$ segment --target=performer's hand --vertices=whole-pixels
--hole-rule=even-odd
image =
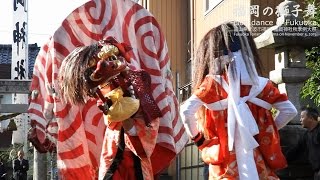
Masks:
[[[201,149],[201,151],[204,150],[206,148],[210,147],[214,145],[219,144],[219,142],[218,137],[216,137],[209,139],[205,139],[203,143],[203,144],[198,147],[200,151]]]

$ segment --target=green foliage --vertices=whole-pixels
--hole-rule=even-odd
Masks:
[[[318,54],[319,57],[315,57],[315,56],[310,55],[308,56],[307,67],[312,70],[312,72],[311,76],[305,83],[301,91],[302,98],[308,98],[312,99],[317,106],[320,106],[320,57]],[[310,51],[317,51],[319,54],[320,50],[320,47],[315,47]],[[314,60],[309,60],[312,58]]]
[[[303,17],[306,19],[304,20],[313,21],[317,22],[318,28],[320,24],[320,11],[319,7],[320,3],[316,2],[314,1],[316,0],[306,0],[305,3],[306,5],[310,4],[308,5],[314,4],[314,5],[316,8],[315,12],[316,10],[316,12],[314,16],[315,17],[308,16]],[[306,14],[306,12],[303,13]]]
[[[320,106],[320,46],[319,46],[306,50],[306,54],[307,62],[306,64],[307,68],[311,69],[312,71],[311,77],[306,81],[301,91],[301,94],[302,98],[310,98],[314,102],[316,106]],[[315,21],[319,30],[320,24],[320,10],[318,2],[317,5],[315,2],[316,12],[316,13],[314,17],[304,17],[309,21]],[[310,4],[314,3],[314,0],[306,0],[306,4]]]

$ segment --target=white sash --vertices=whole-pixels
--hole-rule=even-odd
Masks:
[[[228,146],[230,151],[232,150],[234,145],[236,154],[239,173],[240,179],[259,179],[253,154],[253,149],[259,145],[254,138],[254,135],[258,134],[259,130],[255,120],[246,102],[248,101],[253,103],[259,106],[269,110],[272,106],[271,104],[256,97],[263,90],[267,83],[268,79],[259,77],[259,86],[252,86],[249,95],[244,97],[240,97],[238,105],[233,101],[230,102],[229,98],[218,101],[214,103],[208,104],[204,104],[208,109],[217,111],[218,110],[224,110],[228,108],[228,120],[227,124],[228,132]],[[208,75],[213,77],[217,83],[222,82],[222,86],[229,95],[229,88],[225,80],[217,75]],[[232,118],[229,118],[230,114]]]

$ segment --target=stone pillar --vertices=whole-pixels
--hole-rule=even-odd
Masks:
[[[301,103],[300,92],[304,82],[309,78],[311,74],[310,70],[306,68],[306,57],[305,50],[302,46],[296,45],[298,46],[294,46],[289,46],[275,47],[275,70],[270,72],[270,79],[278,85],[280,92],[287,94],[290,100],[295,106],[298,110],[302,107]],[[299,120],[299,116],[297,116],[290,122],[293,124],[300,124]]]
[[[290,101],[294,104],[298,111],[298,115],[286,126],[279,131],[281,139],[281,144],[285,152],[290,146],[291,146],[297,143],[298,139],[302,136],[305,131],[301,126],[300,120],[300,109],[303,105],[303,103],[300,96],[300,92],[304,82],[306,80],[310,77],[310,70],[305,67],[306,58],[305,57],[305,49],[300,46],[287,46],[275,48],[275,70],[270,72],[270,79],[277,84],[279,89],[281,93],[286,93]],[[303,154],[297,157],[297,161],[289,164],[288,168],[285,169],[278,172],[278,175],[283,179],[289,179],[293,178],[296,179],[300,178],[304,179],[311,178],[313,173],[310,168],[307,161],[307,155]]]

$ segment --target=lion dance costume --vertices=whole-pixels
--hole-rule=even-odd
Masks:
[[[154,179],[155,175],[160,173],[183,148],[188,139],[178,113],[178,103],[173,91],[168,53],[165,39],[155,18],[143,7],[131,1],[101,0],[94,0],[86,3],[73,11],[63,22],[61,26],[41,49],[36,60],[31,87],[32,95],[30,101],[29,112],[32,124],[29,139],[40,152],[57,150],[57,161],[59,173],[61,179],[146,179]],[[79,88],[71,96],[80,101],[68,103],[62,98],[64,90],[68,91],[69,85],[63,83],[66,73],[71,73]],[[130,121],[131,125],[127,130],[123,124]],[[71,59],[75,62],[81,64],[72,64]]]

